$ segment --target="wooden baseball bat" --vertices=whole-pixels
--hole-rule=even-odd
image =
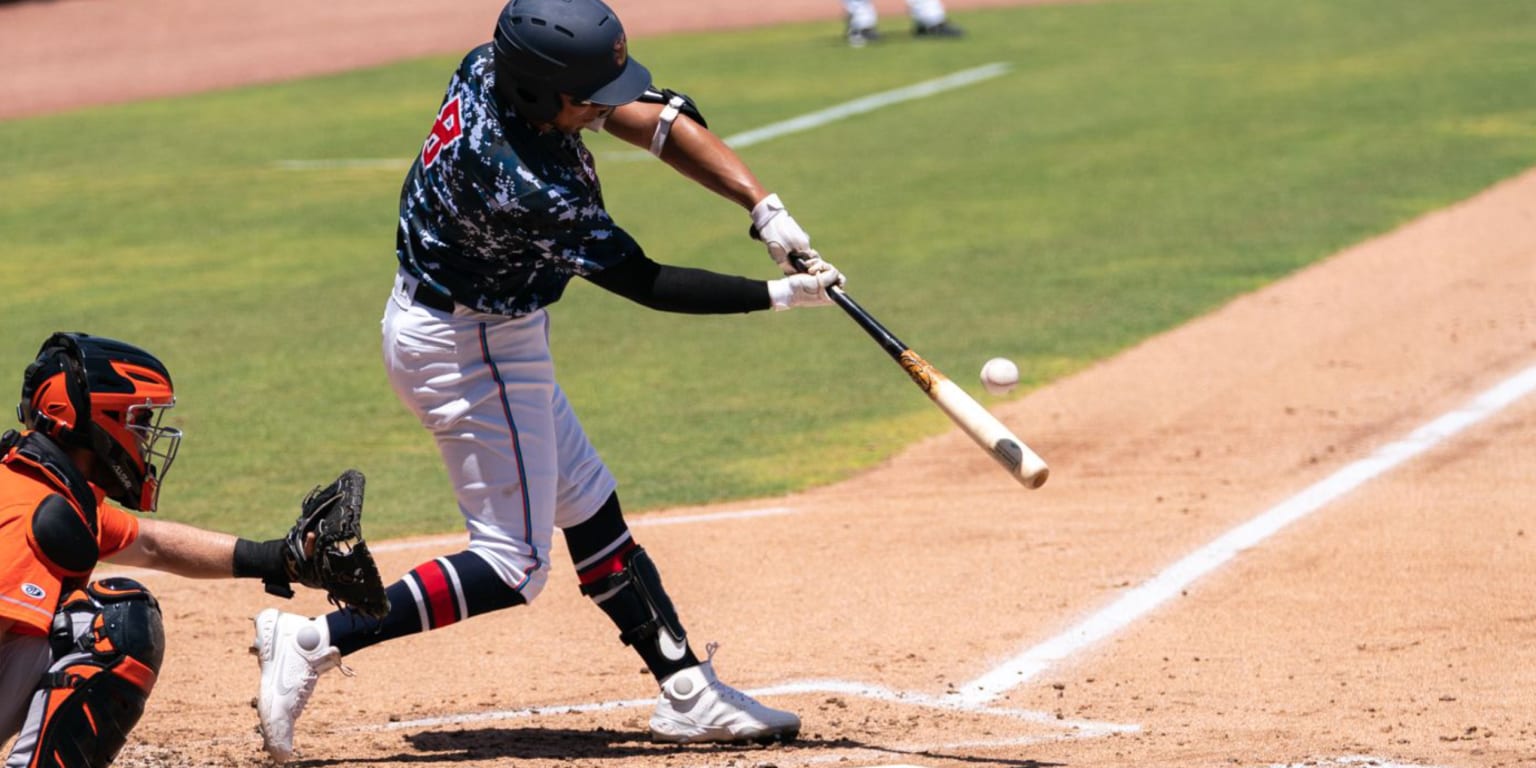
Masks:
[[[855,301],[838,285],[827,289],[832,301],[840,307],[906,371],[916,385],[956,424],[1020,483],[1030,489],[1037,489],[1045,483],[1049,475],[1049,467],[1035,452],[959,386],[901,341]],[[795,264],[803,268],[803,261],[795,254]]]

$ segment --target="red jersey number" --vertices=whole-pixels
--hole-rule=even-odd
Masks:
[[[435,163],[442,151],[462,137],[463,129],[460,111],[460,101],[458,97],[454,97],[444,104],[438,115],[431,131],[431,135],[426,139],[421,156],[423,166],[429,168]]]

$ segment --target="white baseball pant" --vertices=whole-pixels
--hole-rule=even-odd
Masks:
[[[382,320],[383,354],[389,379],[398,397],[435,437],[470,536],[469,548],[485,557],[505,582],[531,602],[547,581],[553,526],[569,527],[586,521],[616,489],[615,479],[591,445],[555,378],[548,340],[548,316],[544,310],[520,317],[485,314],[457,304],[452,315],[413,303],[417,280],[400,271]]]

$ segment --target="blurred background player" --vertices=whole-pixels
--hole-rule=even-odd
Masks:
[[[940,0],[907,0],[908,11],[913,23],[913,34],[919,38],[932,39],[958,38],[963,36],[963,31],[948,21],[946,10]],[[846,36],[848,44],[853,47],[862,47],[879,39],[879,34],[877,30],[878,12],[872,0],[842,0],[847,19]]]
[[[171,377],[161,361],[141,348],[120,341],[78,333],[56,333],[46,340],[25,372],[17,414],[26,431],[0,435],[0,597],[0,744],[15,736],[4,768],[50,765],[96,768],[110,764],[140,717],[161,666],[165,641],[158,602],[141,584],[123,576],[89,580],[99,559],[196,578],[251,577],[278,584],[292,581],[282,539],[259,543],[176,523],[137,516],[107,501],[144,513],[156,510],[160,486],[177,453],[182,433],[161,423],[176,401]]]
[[[667,743],[792,740],[801,728],[797,715],[767,707],[717,679],[711,658],[698,658],[650,557],[634,540],[622,514],[615,479],[590,443],[554,375],[547,311],[575,276],[651,309],[715,315],[828,304],[827,288],[842,281],[840,273],[811,250],[809,237],[728,146],[711,132],[691,99],[652,87],[650,72],[631,57],[618,16],[599,0],[513,0],[499,14],[492,41],[469,52],[451,78],[431,130],[402,187],[397,234],[398,272],[383,317],[383,357],[394,391],[436,440],[469,532],[468,549],[423,563],[387,589],[392,611],[382,622],[360,621],[343,609],[314,619],[269,609],[256,616],[255,645],[262,668],[257,710],[267,750],[279,762],[292,756],[294,727],[320,675],[367,646],[532,601],[547,582],[553,527],[561,527],[583,592],[617,625],[620,640],[638,652],[661,690],[649,725],[653,739]],[[606,131],[659,157],[679,173],[740,206],[786,277],[765,281],[655,263],[606,210],[592,155],[580,137],[582,129]],[[805,274],[790,263],[791,251],[808,258]],[[794,398],[787,407],[815,407],[815,398]]]

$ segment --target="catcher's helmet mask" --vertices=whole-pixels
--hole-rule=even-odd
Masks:
[[[500,12],[493,39],[493,70],[497,97],[530,123],[549,123],[561,110],[561,93],[577,102],[615,107],[636,100],[651,84],[651,73],[628,53],[626,34],[616,14],[600,0],[511,0]]]
[[[59,332],[43,343],[34,361],[26,368],[17,416],[25,427],[46,435],[67,448],[83,448],[94,453],[102,470],[96,478],[107,495],[132,510],[155,511],[161,482],[175,458],[182,435],[180,430],[162,425],[165,412],[175,405],[174,386],[165,365],[152,354],[129,343],[87,334]]]

